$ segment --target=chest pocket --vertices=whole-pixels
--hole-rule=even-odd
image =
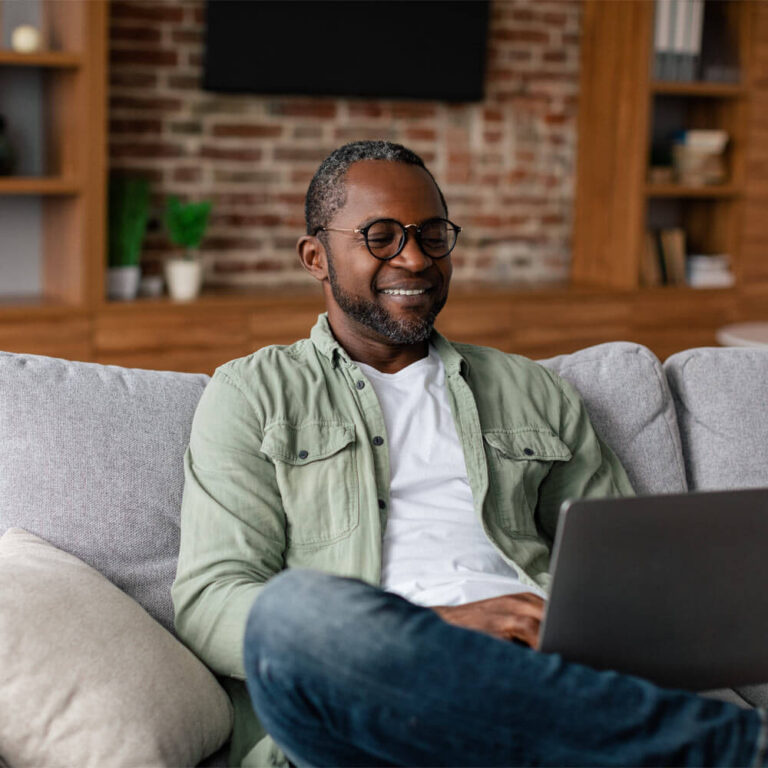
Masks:
[[[358,522],[358,492],[355,467],[355,433],[353,425],[341,423],[331,424],[322,422],[299,425],[279,424],[271,426],[265,433],[261,449],[273,462],[287,520],[287,535],[291,546],[316,547],[331,543],[349,534]]]
[[[572,455],[568,447],[552,431],[545,428],[522,428],[515,430],[493,430],[483,434],[488,462],[489,480],[489,493],[493,495],[499,524],[508,533],[535,537],[537,533],[534,517],[540,485],[550,471],[554,462],[569,461]]]

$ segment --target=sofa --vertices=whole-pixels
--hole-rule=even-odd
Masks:
[[[195,407],[208,379],[207,375],[131,369],[0,351],[0,665],[0,762],[12,766],[224,765],[233,712],[220,683],[174,636],[170,588],[175,572],[183,481],[182,460]],[[646,347],[617,341],[542,361],[578,388],[599,434],[618,453],[638,494],[651,494],[768,485],[768,350],[741,348],[700,348],[678,353],[662,364]],[[722,694],[743,706],[768,705],[767,687],[755,685]]]

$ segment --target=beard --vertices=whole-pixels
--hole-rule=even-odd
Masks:
[[[354,296],[343,289],[339,284],[333,262],[328,253],[329,281],[333,297],[338,305],[346,315],[394,343],[402,345],[411,345],[421,343],[428,340],[432,333],[435,319],[445,304],[448,297],[443,297],[425,317],[396,318],[383,307],[374,301]]]

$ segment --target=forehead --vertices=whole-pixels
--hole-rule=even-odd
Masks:
[[[375,160],[366,160],[352,164],[345,177],[346,202],[334,217],[334,223],[344,222],[358,224],[361,220],[376,217],[396,218],[404,223],[415,223],[429,217],[443,216],[444,212],[436,185],[428,173],[422,167],[398,162]]]

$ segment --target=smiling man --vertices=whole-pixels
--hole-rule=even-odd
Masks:
[[[231,761],[248,765],[297,765],[749,764],[758,753],[760,715],[724,703],[657,688],[644,681],[570,665],[535,652],[549,579],[548,567],[559,507],[568,498],[628,494],[632,489],[618,460],[596,435],[577,393],[550,371],[524,358],[481,347],[449,342],[432,328],[447,299],[453,251],[461,234],[434,179],[416,154],[388,142],[359,142],[339,148],[324,161],[309,186],[306,204],[307,233],[297,243],[302,265],[322,284],[327,308],[307,338],[288,347],[268,347],[218,368],[198,405],[186,458],[179,566],[173,590],[178,634],[225,679],[236,710]]]

